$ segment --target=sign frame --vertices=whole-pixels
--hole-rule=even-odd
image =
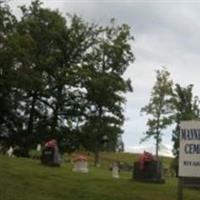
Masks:
[[[179,164],[178,171],[177,196],[177,200],[183,200],[183,191],[184,187],[200,187],[200,173],[198,174],[193,173],[195,172],[199,169],[200,172],[200,165],[192,168],[192,163],[194,165],[195,161],[200,163],[200,152],[197,147],[200,147],[200,121],[198,120],[191,120],[189,121],[181,121],[180,125],[179,142],[179,158],[178,162]],[[198,157],[197,155],[192,157],[191,158],[191,154],[199,154],[199,161],[197,161]],[[195,169],[194,171],[190,170],[194,168]],[[187,161],[186,159],[190,159],[190,161]],[[187,167],[191,166],[191,169]],[[184,164],[184,159],[186,161]],[[183,165],[186,164],[186,166]]]
[[[179,177],[185,177],[183,178],[189,177],[189,178],[193,177],[195,178],[200,177],[200,121],[183,121],[180,123],[180,127],[179,148],[179,168],[178,173]]]

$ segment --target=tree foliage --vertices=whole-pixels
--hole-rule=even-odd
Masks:
[[[92,56],[87,67],[87,73],[88,71],[87,79],[84,83],[84,86],[87,92],[86,96],[87,102],[87,113],[86,122],[83,126],[83,135],[84,145],[89,147],[96,155],[96,165],[98,161],[98,154],[101,149],[103,143],[102,139],[105,135],[108,139],[108,145],[110,149],[114,150],[117,144],[117,139],[123,132],[121,128],[124,120],[123,109],[123,105],[125,101],[123,94],[129,91],[132,91],[130,80],[124,80],[123,75],[129,65],[134,59],[129,43],[129,41],[133,39],[130,35],[130,30],[127,25],[117,26],[114,24],[114,20],[111,21],[111,26],[106,27],[99,36],[98,41],[93,48]]]
[[[15,71],[14,62],[14,53],[12,47],[12,38],[15,32],[16,18],[12,14],[9,7],[5,4],[4,3],[0,3],[0,106],[0,137],[2,138],[6,137],[6,133],[10,130],[14,130],[14,127],[18,125],[15,122],[16,113],[14,111],[16,104],[15,94],[14,91],[13,87],[15,84],[15,80],[13,79],[14,69]]]
[[[125,102],[125,98],[123,94],[132,90],[130,80],[126,80],[123,76],[129,65],[134,59],[131,49],[130,42],[133,39],[130,34],[130,29],[126,24],[118,25],[112,19],[110,25],[103,27],[96,24],[89,24],[79,17],[75,15],[68,14],[65,18],[59,11],[51,10],[42,6],[40,0],[32,1],[30,7],[21,6],[22,17],[17,20],[12,14],[6,4],[0,7],[0,63],[1,67],[0,88],[0,100],[1,104],[0,115],[0,134],[7,145],[16,145],[21,147],[26,152],[35,145],[49,138],[56,138],[64,151],[72,151],[78,148],[81,144],[87,149],[97,153],[102,149],[101,139],[105,134],[108,138],[109,144],[109,148],[113,150],[116,148],[118,138],[123,132],[121,127],[124,121],[123,106]]]
[[[152,90],[151,95],[149,102],[146,106],[141,109],[141,112],[143,112],[152,117],[148,119],[147,123],[148,129],[145,134],[146,135],[143,141],[151,137],[153,137],[156,141],[156,157],[158,157],[158,154],[159,146],[162,140],[163,130],[169,126],[172,122],[173,117],[172,112],[173,112],[172,95],[172,87],[173,83],[171,79],[170,78],[170,74],[167,70],[163,68],[162,70],[157,70],[156,73],[156,81]]]

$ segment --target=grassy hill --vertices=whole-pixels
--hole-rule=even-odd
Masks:
[[[117,152],[118,153],[112,152],[101,152],[100,155],[101,166],[105,168],[108,168],[113,161],[118,161],[122,163],[125,163],[132,166],[134,161],[138,160],[139,156],[139,154],[130,153],[126,153],[122,152],[121,153]],[[164,165],[165,168],[169,168],[172,160],[172,158],[168,157],[161,157],[159,158],[163,161]],[[95,163],[94,162],[94,155],[91,153],[82,153],[87,155],[91,164]]]
[[[176,179],[168,179],[166,183],[161,185],[140,183],[134,181],[130,179],[132,173],[124,173],[120,174],[120,179],[112,179],[110,171],[104,168],[96,168],[90,167],[90,171],[89,174],[81,174],[72,172],[72,166],[68,163],[63,165],[59,168],[42,166],[39,161],[21,158],[10,158],[0,155],[0,200],[74,200],[128,200],[132,199],[139,200],[176,200]],[[185,200],[195,200],[200,199],[200,192],[196,190],[191,190],[187,189],[185,192]]]

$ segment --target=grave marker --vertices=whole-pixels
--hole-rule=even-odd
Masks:
[[[13,155],[14,150],[12,146],[10,146],[7,152],[8,156],[10,157],[14,156]]]

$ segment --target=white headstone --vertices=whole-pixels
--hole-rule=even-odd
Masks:
[[[8,156],[11,157],[13,156],[13,152],[14,150],[12,146],[11,145],[7,152]]]
[[[88,165],[87,161],[83,160],[79,160],[74,162],[74,166],[73,171],[76,172],[88,173]]]
[[[41,152],[41,144],[38,144],[36,150],[39,152]]]
[[[117,164],[118,163],[113,163],[112,170],[112,177],[115,178],[119,178],[119,168]]]

